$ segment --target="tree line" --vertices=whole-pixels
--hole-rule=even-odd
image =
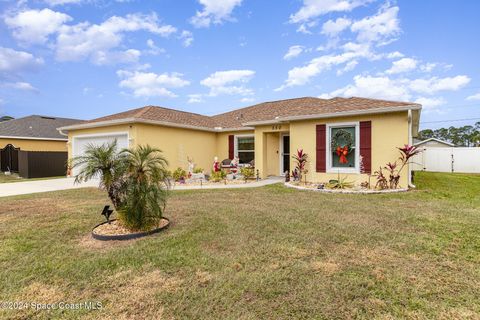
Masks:
[[[423,140],[431,138],[435,138],[452,143],[456,146],[463,147],[471,147],[480,146],[480,121],[473,125],[469,125],[458,127],[451,126],[447,128],[441,128],[433,130],[431,129],[424,129],[419,132],[418,139]]]

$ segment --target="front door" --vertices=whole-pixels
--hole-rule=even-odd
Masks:
[[[290,136],[288,135],[282,135],[281,140],[282,147],[281,162],[282,167],[281,171],[282,176],[286,171],[290,172]]]

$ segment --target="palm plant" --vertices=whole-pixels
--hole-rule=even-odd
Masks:
[[[168,163],[161,153],[161,150],[152,147],[148,146],[137,146],[136,148],[123,151],[127,165],[126,173],[127,179],[126,195],[125,202],[122,208],[118,211],[120,219],[127,228],[134,230],[147,230],[158,224],[162,217],[165,209],[169,184],[168,173],[167,169]]]
[[[79,172],[75,177],[75,183],[85,182],[95,178],[99,178],[101,187],[106,190],[111,201],[116,209],[120,207],[122,202],[122,194],[121,190],[124,186],[124,181],[123,177],[126,169],[124,155],[117,152],[117,141],[115,141],[98,146],[91,144],[87,145],[83,155],[76,157],[71,160],[71,168],[79,168]]]

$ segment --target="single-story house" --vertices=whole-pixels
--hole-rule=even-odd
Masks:
[[[0,166],[2,171],[12,171],[16,172],[20,171],[19,164],[19,151],[36,152],[54,152],[67,154],[67,136],[61,134],[56,128],[69,125],[82,122],[80,120],[36,115],[32,115],[26,117],[0,122]]]
[[[427,148],[425,147],[431,148],[429,147],[438,148],[442,148],[455,147],[455,145],[454,144],[440,139],[434,138],[430,138],[423,140],[415,141],[414,145],[418,147]]]
[[[348,175],[350,179],[360,182],[367,180],[367,175],[389,162],[395,161],[399,155],[398,147],[411,144],[418,131],[421,105],[415,103],[388,101],[355,97],[326,99],[303,97],[262,103],[213,116],[209,116],[152,106],[127,111],[60,128],[60,132],[68,134],[68,146],[69,158],[81,155],[88,143],[102,143],[116,139],[120,147],[148,144],[161,149],[170,163],[170,169],[187,168],[187,157],[193,158],[196,165],[209,173],[215,156],[220,160],[238,157],[241,164],[253,161],[261,179],[271,175],[278,176],[294,168],[293,153],[302,148],[308,155],[307,180],[321,182],[336,178],[338,173]],[[352,146],[344,159],[340,159],[333,143],[347,138]],[[407,171],[401,176],[400,185],[407,186],[409,177]]]

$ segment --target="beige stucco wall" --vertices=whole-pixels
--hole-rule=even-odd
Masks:
[[[296,153],[296,150],[302,148],[309,156],[307,180],[315,182],[328,182],[328,180],[337,178],[337,173],[319,173],[315,172],[316,156],[316,125],[319,124],[366,121],[370,120],[372,123],[372,173],[380,167],[396,160],[400,154],[397,147],[401,147],[405,144],[408,144],[408,116],[407,112],[400,112],[396,113],[388,113],[377,115],[370,115],[316,120],[308,121],[294,122],[290,124],[290,134],[291,154]],[[358,184],[369,179],[367,175],[355,174],[341,174],[342,178],[347,175],[349,180]],[[408,167],[402,171],[400,185],[403,187],[408,187]],[[291,160],[291,169],[295,167],[293,160]],[[372,177],[371,183],[375,184],[375,177]]]
[[[408,116],[407,112],[399,112],[376,115],[371,115],[314,120],[292,122],[288,124],[259,126],[253,131],[240,131],[219,133],[144,124],[121,125],[108,127],[70,131],[68,149],[71,156],[71,142],[73,136],[116,132],[129,132],[131,146],[139,144],[148,144],[161,149],[170,163],[170,170],[180,167],[187,169],[187,157],[193,158],[197,166],[202,168],[208,173],[211,169],[214,157],[218,156],[220,161],[228,157],[228,135],[236,135],[255,134],[255,166],[259,171],[262,178],[272,175],[280,175],[280,137],[282,133],[290,133],[290,154],[295,154],[297,149],[303,149],[309,156],[307,180],[315,182],[326,182],[337,177],[337,173],[315,173],[316,153],[316,124],[330,124],[346,122],[372,121],[372,172],[389,162],[395,161],[399,157],[398,147],[408,143],[409,135]],[[355,174],[347,174],[349,180],[358,184],[368,179],[367,175]],[[399,185],[405,188],[408,184],[408,168],[404,169]],[[294,162],[291,158],[290,163],[291,170],[295,166]],[[371,182],[375,183],[374,176]]]
[[[259,126],[255,128],[255,166],[259,171],[261,177],[264,178],[270,175],[279,176],[280,151],[279,149],[280,143],[279,138],[281,133],[288,133],[289,129],[289,124],[282,124],[280,125],[273,125]]]
[[[6,145],[11,144],[21,150],[28,151],[67,151],[67,141],[38,140],[20,139],[8,139],[0,138],[0,149],[5,147]]]
[[[206,172],[210,172],[216,151],[216,132],[211,132],[161,126],[142,124],[136,124],[136,133],[135,144],[147,144],[161,149],[169,162],[171,171],[181,166],[185,171],[188,168],[187,157],[193,158],[196,167],[203,168]]]

